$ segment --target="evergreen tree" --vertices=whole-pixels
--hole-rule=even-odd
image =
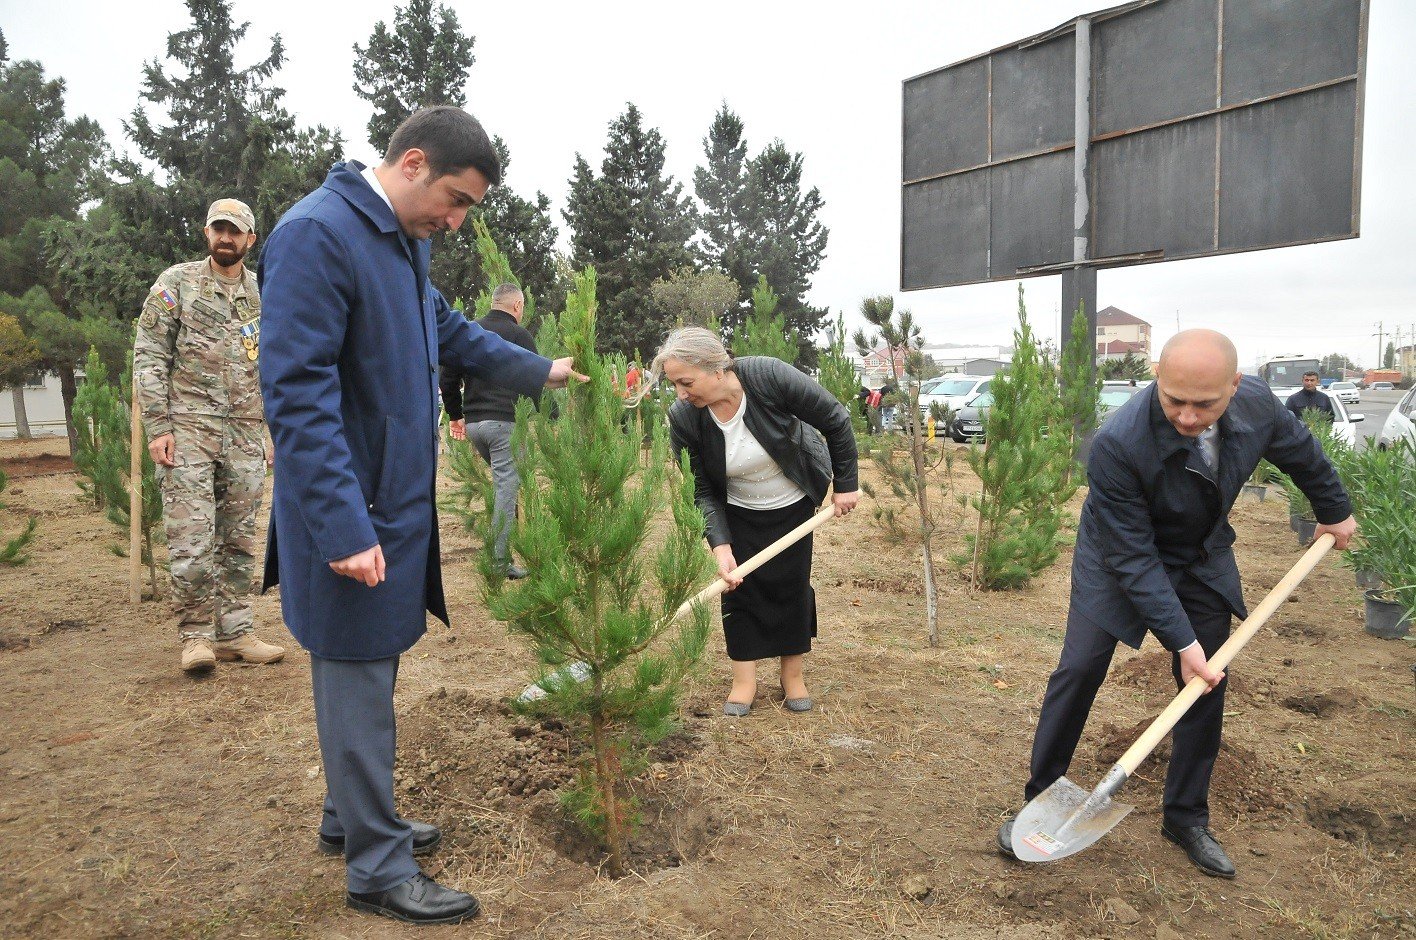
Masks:
[[[29,439],[31,436],[24,407],[23,386],[36,372],[41,357],[38,348],[24,333],[17,318],[0,312],[0,390],[8,388],[12,390],[15,402],[16,436],[20,439]]]
[[[943,444],[935,453],[926,442],[919,404],[919,376],[923,363],[923,336],[910,311],[895,311],[893,298],[887,295],[867,298],[862,302],[861,315],[879,334],[857,330],[853,337],[862,358],[882,342],[889,351],[904,350],[903,370],[899,355],[890,355],[893,382],[900,391],[897,412],[901,414],[909,449],[909,462],[898,460],[892,440],[868,438],[863,453],[872,460],[896,498],[913,503],[918,517],[910,524],[903,523],[891,505],[879,500],[872,516],[890,533],[901,538],[912,537],[918,540],[922,552],[928,638],[931,646],[939,646],[937,580],[933,557],[933,541],[937,528],[929,487],[940,464],[951,470]],[[862,487],[868,496],[876,497],[872,487],[862,480]]]
[[[650,290],[655,305],[664,312],[672,326],[701,326],[721,334],[723,317],[730,310],[735,309],[739,298],[739,288],[734,280],[720,271],[710,268],[701,271],[685,266],[653,282]]]
[[[965,537],[969,552],[955,557],[956,563],[969,568],[975,588],[1014,588],[1026,583],[1056,560],[1066,504],[1078,487],[1070,478],[1072,442],[1069,434],[1047,433],[1068,419],[1063,411],[1053,365],[1039,347],[1028,320],[1022,288],[1019,284],[1018,318],[1012,362],[994,377],[990,389],[994,404],[989,408],[985,428],[986,446],[970,448],[969,461],[981,484],[979,495],[966,499],[979,515],[975,532]]]
[[[1393,369],[1395,364],[1395,343],[1388,340],[1382,362],[1382,368],[1388,370]]]
[[[354,93],[372,104],[374,110],[367,126],[369,140],[379,155],[385,152],[392,135],[400,123],[418,109],[435,105],[464,106],[467,74],[474,62],[475,36],[462,32],[456,11],[440,3],[435,6],[431,0],[409,0],[405,7],[395,7],[393,29],[378,21],[366,47],[354,46]]]
[[[116,388],[109,382],[107,369],[97,351],[91,350],[86,360],[85,381],[75,401],[74,420],[80,443],[74,457],[75,466],[82,478],[78,481],[80,488],[120,532],[126,546],[130,517],[128,482],[131,465],[130,401],[131,373],[127,371]],[[153,597],[158,595],[154,538],[161,538],[162,505],[153,460],[144,447],[142,456],[141,509],[140,525],[143,562],[148,565]],[[114,545],[114,554],[125,555],[125,548]]]
[[[819,372],[818,377],[821,384],[845,407],[852,418],[852,423],[858,440],[865,432],[865,418],[860,409],[858,394],[861,387],[861,377],[854,363],[846,352],[846,331],[843,314],[839,314],[828,332],[828,345],[818,351]]]
[[[625,844],[636,817],[626,782],[646,765],[647,748],[674,730],[684,681],[702,657],[709,625],[708,611],[699,604],[686,624],[675,627],[677,612],[712,569],[702,545],[703,519],[693,500],[693,482],[685,461],[675,473],[669,456],[666,425],[650,424],[652,459],[640,465],[640,425],[624,422],[623,358],[595,354],[595,272],[591,268],[577,278],[561,319],[562,337],[577,369],[590,379],[569,389],[557,412],[546,395],[534,416],[525,402],[514,440],[523,479],[523,512],[511,540],[532,574],[519,582],[503,581],[494,559],[490,508],[481,522],[486,549],[482,558],[489,610],[529,643],[542,669],[543,699],[516,703],[521,710],[562,721],[585,744],[575,782],[561,800],[574,817],[604,839],[612,876],[626,874]],[[648,543],[653,521],[667,503],[674,522],[657,548]],[[574,681],[564,668],[571,663],[583,664],[584,682]],[[493,505],[489,480],[484,493],[485,506]]]
[[[802,191],[803,155],[789,151],[781,140],[775,140],[749,160],[742,120],[724,104],[716,115],[703,144],[705,163],[694,172],[695,191],[702,205],[702,230],[699,249],[704,261],[724,271],[737,281],[744,296],[749,295],[759,275],[764,275],[779,293],[782,312],[788,325],[798,332],[804,364],[814,365],[815,348],[810,340],[825,324],[826,310],[810,307],[804,299],[823,258],[829,232],[816,218],[825,204],[816,188]],[[725,320],[730,329],[738,327],[750,312],[742,306]]]
[[[723,103],[710,126],[708,134],[702,141],[706,164],[695,169],[693,177],[695,193],[701,205],[699,250],[703,263],[722,270],[739,285],[738,296],[751,289],[756,273],[753,268],[744,225],[748,201],[746,169],[747,151],[742,120]],[[742,311],[735,311],[732,322],[740,322]]]
[[[689,241],[695,230],[694,210],[682,193],[682,186],[665,173],[665,142],[657,129],[645,128],[640,110],[630,102],[625,112],[611,123],[599,176],[577,152],[564,217],[572,232],[572,261],[577,267],[594,266],[599,276],[600,314],[597,335],[601,350],[611,350],[642,360],[653,353],[671,321],[652,301],[651,284],[692,261]]]
[[[126,321],[136,316],[150,286],[165,267],[205,255],[207,245],[202,234],[208,205],[218,197],[239,197],[254,209],[257,233],[268,234],[281,214],[295,201],[317,186],[343,149],[339,135],[322,126],[302,130],[281,103],[285,91],[272,82],[286,59],[280,36],[273,36],[267,57],[248,67],[237,66],[236,51],[250,25],[232,22],[230,0],[185,0],[193,24],[166,37],[167,66],[157,58],[144,65],[139,104],[124,126],[139,154],[157,168],[153,173],[129,158],[115,162],[118,179],[100,189],[101,205],[83,219],[51,227],[46,239],[46,253],[58,270],[55,299],[66,313],[85,302]],[[254,265],[260,242],[246,262]]]
[[[35,538],[37,530],[37,516],[31,514],[20,534],[6,541],[0,536],[0,565],[17,566],[26,563],[30,557],[26,550]],[[8,478],[4,470],[0,467],[0,495],[7,488]],[[0,501],[0,508],[5,508],[5,504]]]
[[[752,294],[752,313],[742,328],[734,333],[732,345],[735,356],[770,356],[788,363],[796,362],[799,349],[799,337],[796,331],[787,328],[784,316],[777,312],[778,297],[769,284],[765,276],[760,276]]]
[[[70,120],[66,115],[64,79],[46,79],[41,63],[27,60],[11,63],[0,61],[0,293],[19,295],[36,286],[50,286],[52,282],[43,254],[43,233],[51,220],[76,218],[83,202],[92,195],[101,179],[107,148],[100,125],[85,116]]]
[[[91,305],[83,304],[70,315],[63,313],[44,288],[35,286],[19,297],[0,295],[0,310],[17,318],[22,331],[34,344],[40,354],[38,371],[58,374],[68,430],[71,456],[76,454],[77,434],[73,420],[73,404],[78,391],[77,372],[91,347],[97,348],[103,361],[115,367],[121,364],[125,349],[131,344],[127,331],[113,319],[98,312]]]
[[[1148,360],[1131,352],[1127,352],[1121,359],[1110,359],[1103,361],[1098,369],[1099,377],[1112,380],[1133,379],[1139,381],[1153,379]]]
[[[1322,357],[1319,367],[1320,375],[1341,377],[1345,371],[1359,371],[1356,363],[1348,357],[1339,353],[1332,353]]]

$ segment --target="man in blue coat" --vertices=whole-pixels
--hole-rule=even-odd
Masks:
[[[439,107],[416,112],[395,131],[382,165],[368,169],[355,162],[335,164],[324,184],[289,210],[268,237],[260,272],[263,312],[260,370],[265,411],[277,455],[264,587],[280,583],[284,622],[310,655],[318,734],[328,787],[319,846],[346,857],[349,906],[418,923],[455,923],[478,913],[476,898],[426,879],[412,856],[434,848],[441,835],[434,827],[402,820],[393,806],[394,687],[400,655],[425,632],[426,611],[446,621],[434,497],[438,436],[437,378],[440,361],[527,395],[564,384],[573,373],[568,358],[552,362],[485,332],[451,309],[428,279],[429,236],[456,227],[501,177],[495,149],[479,122],[459,108]]]
[[[1172,653],[1172,671],[1179,688],[1198,674],[1211,688],[1176,725],[1164,793],[1163,836],[1182,847],[1195,865],[1211,876],[1233,878],[1235,869],[1209,829],[1208,787],[1221,738],[1225,676],[1206,663],[1229,636],[1232,616],[1247,617],[1228,516],[1241,487],[1264,457],[1288,474],[1311,501],[1320,524],[1316,534],[1333,533],[1337,548],[1345,548],[1356,527],[1345,490],[1315,439],[1259,379],[1238,374],[1236,349],[1224,335],[1204,329],[1178,333],[1163,349],[1154,385],[1119,409],[1095,437],[1088,463],[1089,492],[1081,513],[1073,567],[1069,616],[1058,669],[1050,677],[1036,731],[1025,801],[1031,801],[1066,772],[1118,641],[1138,649],[1149,631]],[[1012,857],[1011,819],[998,832],[998,851]]]

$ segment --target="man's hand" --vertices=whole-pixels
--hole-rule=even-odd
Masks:
[[[1346,520],[1330,525],[1318,525],[1315,530],[1314,539],[1326,533],[1332,533],[1335,539],[1334,550],[1342,550],[1348,547],[1351,537],[1356,533],[1357,525],[1354,516],[1349,516]]]
[[[466,441],[465,419],[449,420],[449,429],[451,437],[455,440],[462,441]]]
[[[718,566],[718,577],[727,582],[727,587],[723,593],[731,592],[743,582],[743,578],[732,573],[737,566],[730,544],[715,546],[712,551]]]
[[[1207,683],[1209,687],[1203,694],[1207,694],[1217,686],[1225,677],[1225,672],[1213,670],[1208,664],[1207,659],[1200,644],[1196,642],[1179,654],[1182,680],[1186,685],[1196,676],[1201,676]]]
[[[385,561],[380,545],[376,545],[371,548],[352,556],[328,563],[331,569],[340,575],[352,578],[370,587],[374,587],[385,580]]]
[[[858,503],[860,496],[860,491],[854,491],[843,493],[834,493],[832,498],[835,511],[835,517],[839,518],[848,514]]]
[[[175,439],[174,434],[168,433],[156,437],[148,443],[149,453],[156,464],[167,467],[172,467],[175,463]]]
[[[575,372],[573,368],[573,361],[571,357],[564,357],[553,361],[552,366],[545,383],[546,388],[556,389],[566,387],[571,379],[583,382],[588,381],[588,376]]]
[[[275,454],[273,444],[272,442],[266,441],[264,445],[265,460],[268,467],[273,467]]]

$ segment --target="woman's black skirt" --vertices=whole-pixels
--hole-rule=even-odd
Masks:
[[[722,614],[728,655],[732,660],[747,661],[808,653],[817,631],[815,595],[810,583],[813,537],[809,534],[748,576],[735,591],[722,595]],[[816,508],[807,497],[782,509],[753,510],[727,504],[726,517],[732,536],[732,548],[735,561],[740,565],[790,531],[811,518]]]

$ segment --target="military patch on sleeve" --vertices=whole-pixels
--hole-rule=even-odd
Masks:
[[[156,307],[152,304],[145,305],[145,306],[139,322],[143,328],[150,329],[156,325],[158,314]]]
[[[172,293],[169,289],[164,288],[156,292],[154,296],[159,300],[168,311],[176,310],[179,304],[176,295]]]

